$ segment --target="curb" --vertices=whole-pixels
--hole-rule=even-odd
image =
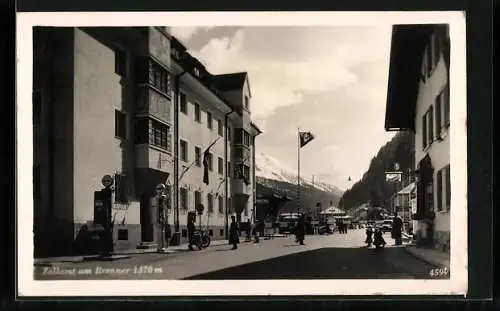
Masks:
[[[436,267],[442,267],[443,265],[443,263],[436,260],[430,259],[419,255],[412,251],[411,252],[411,248],[416,247],[411,245],[406,245],[404,248],[406,252],[415,258],[420,260],[428,264],[432,265]]]

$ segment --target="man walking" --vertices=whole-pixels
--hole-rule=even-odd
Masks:
[[[235,216],[231,216],[231,223],[229,233],[229,244],[231,244],[233,245],[232,249],[235,250],[237,249],[237,244],[239,243],[239,239],[238,224],[236,221],[236,217]]]
[[[395,212],[394,215],[392,227],[392,236],[395,240],[395,245],[402,245],[402,238],[403,222],[401,218],[397,215],[397,212]]]

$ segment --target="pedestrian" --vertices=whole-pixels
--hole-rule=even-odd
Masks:
[[[392,236],[395,241],[395,245],[401,245],[402,243],[402,238],[403,222],[401,218],[397,215],[397,212],[395,212],[394,215],[392,227]]]
[[[385,240],[383,238],[383,234],[381,228],[377,227],[375,230],[374,235],[374,241],[373,243],[377,249],[382,248],[384,248],[386,244]]]
[[[244,241],[248,242],[251,241],[251,237],[252,225],[250,219],[247,219],[246,226],[246,240]]]
[[[254,238],[254,243],[259,243],[259,237],[260,223],[259,221],[255,221],[252,229]]]
[[[235,216],[231,216],[231,223],[229,233],[229,244],[231,244],[233,245],[232,249],[235,250],[237,249],[237,244],[239,243],[238,224],[236,221],[236,217]]]
[[[366,230],[366,237],[365,242],[367,245],[367,247],[371,247],[371,245],[373,242],[372,236],[373,234],[373,230],[371,226],[367,226],[369,227]]]
[[[193,250],[194,239],[195,229],[195,216],[191,211],[188,215],[187,232],[188,230],[188,246],[189,250]]]
[[[296,240],[300,245],[304,245],[305,233],[305,224],[304,215],[301,215],[298,220],[297,223],[295,231],[296,236]]]

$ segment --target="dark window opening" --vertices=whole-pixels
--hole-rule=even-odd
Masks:
[[[195,191],[195,201],[194,199],[195,203],[194,201],[195,205],[195,208],[199,206],[201,203],[201,192],[199,191]]]
[[[183,210],[188,210],[188,190],[185,188],[181,187],[179,192],[180,200],[180,208]]]
[[[429,136],[428,140],[429,144],[433,144],[431,143],[433,142],[435,137],[434,134],[434,110],[432,104],[429,108],[428,115],[429,120],[428,121],[428,128]]]
[[[151,60],[149,60],[148,68],[149,72],[149,84],[151,85],[163,93],[170,96],[172,89],[172,78],[170,73],[164,68],[162,66]]]
[[[201,148],[199,147],[195,147],[195,165],[199,167],[201,167],[201,162],[202,164],[201,157]]]
[[[180,92],[179,97],[179,103],[180,111],[185,114],[188,114],[187,101],[187,97],[185,93]]]
[[[152,120],[151,125],[150,140],[150,144],[159,147],[168,151],[172,150],[171,149],[170,129],[168,125],[162,123],[155,120]]]
[[[135,137],[135,143],[138,144],[148,144],[149,142],[149,130],[150,124],[149,119],[145,118],[135,119],[134,131]]]
[[[188,233],[187,235],[187,229],[182,229],[181,232],[182,237],[187,237]]]
[[[246,110],[249,110],[249,97],[245,95],[244,100],[244,106]]]
[[[220,236],[224,236],[224,229],[220,229]]]
[[[195,121],[196,121],[200,123],[201,123],[201,108],[199,103],[195,103],[194,105],[195,111]]]
[[[213,203],[213,195],[209,193],[207,196],[208,209],[207,212],[209,213],[213,213],[214,204]]]
[[[451,188],[450,169],[450,165],[448,165],[445,170],[445,184],[446,190],[445,195],[446,195],[445,199],[446,205],[447,210],[449,211],[451,207],[450,203],[451,197]]]
[[[210,237],[214,236],[213,235],[213,229],[209,229],[209,233],[208,231]]]
[[[126,139],[126,114],[118,110],[115,110],[115,136],[122,139]]]
[[[182,140],[180,140],[180,150],[181,160],[185,162],[188,162],[188,145],[186,141]]]
[[[206,116],[207,114],[207,128],[212,129],[213,129],[212,119],[212,115],[211,113],[207,111]]]
[[[118,229],[118,240],[128,240],[128,229]]]
[[[219,136],[223,136],[223,125],[221,120],[217,120],[218,126],[218,134]]]
[[[224,205],[223,198],[224,197],[220,196],[218,198],[218,210],[219,214],[223,214],[224,212]]]
[[[224,162],[223,158],[219,157],[218,158],[218,172],[221,176],[223,174],[224,166]]]
[[[443,209],[443,190],[442,192],[443,183],[442,176],[443,170],[439,170],[437,173],[437,209],[438,211],[442,211]]]
[[[128,203],[130,194],[129,180],[125,174],[118,173],[116,174],[115,175],[115,203]]]

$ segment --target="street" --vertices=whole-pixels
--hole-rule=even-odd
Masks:
[[[168,254],[139,254],[127,259],[112,261],[90,261],[78,263],[64,262],[46,266],[35,266],[35,279],[41,280],[118,279],[187,279],[191,280],[254,279],[424,279],[430,278],[429,273],[434,267],[408,254],[403,247],[395,247],[389,234],[384,235],[388,244],[383,252],[367,248],[364,244],[364,230],[351,230],[346,234],[338,234],[318,236],[306,236],[305,245],[296,244],[293,236],[262,240],[259,244],[249,243],[240,243],[238,250],[231,250],[229,245],[212,246],[204,250],[191,252],[186,250]]]

